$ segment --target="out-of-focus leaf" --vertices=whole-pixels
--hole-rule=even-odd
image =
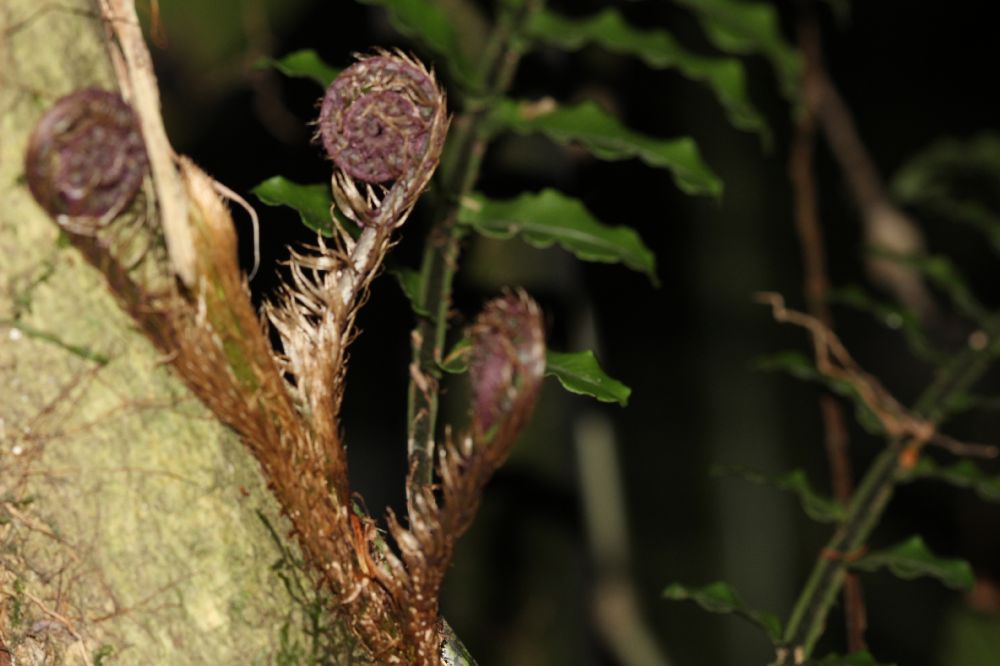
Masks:
[[[190,76],[219,71],[247,53],[248,42],[247,19],[248,4],[244,2],[213,2],[176,0],[156,3],[158,18],[171,53],[171,67],[173,74],[183,80]],[[311,9],[308,0],[264,0],[258,6],[266,12],[267,26],[277,34],[282,34],[292,26],[298,24]],[[152,3],[140,4],[141,22],[151,18],[149,11],[145,11]],[[0,3],[5,9],[14,5],[5,0]],[[35,2],[36,6],[43,8],[53,5]],[[67,3],[60,3],[56,6],[68,7]],[[185,122],[198,122],[194,118]]]
[[[327,185],[323,184],[302,185],[289,180],[281,176],[274,176],[256,185],[251,191],[262,203],[272,206],[287,206],[297,211],[306,226],[326,236],[331,236],[333,232],[333,225],[331,216],[332,196]]]
[[[724,614],[734,614],[748,620],[764,630],[771,641],[776,644],[781,641],[782,624],[779,618],[771,613],[750,608],[742,600],[734,588],[724,581],[718,581],[697,589],[690,588],[676,583],[669,586],[662,593],[663,597],[673,600],[691,600],[709,612]]]
[[[539,132],[562,144],[580,143],[597,157],[606,160],[638,158],[651,166],[668,169],[680,189],[689,194],[722,195],[722,183],[704,162],[694,141],[689,137],[667,140],[653,138],[630,130],[594,103],[587,102],[574,106],[560,106],[547,99],[536,102],[499,101],[491,113],[489,127],[495,131],[507,129],[521,133]]]
[[[785,96],[792,99],[797,96],[801,63],[796,49],[787,42],[782,34],[777,10],[771,3],[736,0],[675,0],[680,4],[689,8],[697,15],[706,35],[715,47],[724,52],[743,55],[750,54],[759,54],[768,58],[776,72]]]
[[[950,191],[953,184],[950,179],[954,177],[965,178],[973,176],[994,182],[1000,182],[1000,134],[986,133],[968,139],[947,138],[937,141],[908,161],[894,176],[892,184],[892,193],[905,202],[919,201],[928,194],[940,194]]]
[[[662,69],[675,68],[688,78],[707,84],[723,106],[731,123],[737,128],[759,133],[765,140],[769,140],[769,131],[766,124],[749,99],[745,71],[741,62],[732,58],[706,57],[688,51],[666,30],[643,30],[629,25],[616,9],[609,8],[587,18],[579,19],[568,18],[547,10],[535,12],[529,25],[529,33],[536,41],[554,45],[569,50],[575,50],[592,43],[613,52],[639,57],[649,66]]]
[[[313,80],[325,89],[333,80],[339,74],[340,70],[325,63],[313,49],[303,49],[288,54],[278,59],[263,58],[255,65],[259,68],[273,67],[286,76],[300,78],[307,78]]]
[[[827,655],[820,659],[814,659],[804,662],[804,666],[896,666],[896,664],[887,664],[877,661],[867,650],[846,655],[839,655],[835,654]]]
[[[851,7],[850,0],[823,0],[830,7],[835,19],[842,24],[849,21],[851,16]]]
[[[282,176],[274,176],[256,185],[251,191],[262,203],[272,206],[287,206],[297,211],[304,225],[325,236],[331,236],[333,232],[333,222],[331,215],[335,217],[339,225],[356,239],[360,233],[360,229],[333,207],[332,197],[327,184],[315,184],[303,185],[287,179]]]
[[[777,371],[784,372],[798,379],[812,381],[826,381],[816,368],[812,360],[801,353],[796,351],[784,351],[773,354],[759,357],[753,363],[754,369],[770,372]]]
[[[954,604],[947,613],[942,623],[941,636],[936,642],[939,647],[933,663],[951,666],[989,666],[1000,662],[1000,614],[995,611],[989,612],[971,608],[964,604]]]
[[[976,322],[985,323],[989,317],[989,312],[972,293],[960,271],[949,258],[941,255],[904,255],[874,248],[869,250],[873,255],[885,258],[915,268],[933,284],[945,292],[958,311]]]
[[[330,187],[321,183],[314,185],[303,185],[287,179],[283,176],[274,176],[256,185],[250,190],[261,202],[270,206],[287,206],[294,209],[302,219],[302,223],[314,231],[330,237],[333,233],[333,221],[331,217],[333,206],[333,198],[330,194]],[[352,233],[358,229],[354,226]]]
[[[600,367],[592,350],[574,353],[564,353],[547,351],[545,375],[556,377],[562,386],[569,392],[591,396],[602,402],[616,402],[625,407],[632,390],[620,382],[608,376]]]
[[[949,194],[937,196],[928,193],[922,201],[917,204],[921,209],[939,217],[966,224],[976,229],[984,235],[995,253],[1000,253],[1000,213],[982,202],[969,199],[958,199]]]
[[[506,239],[518,234],[528,243],[536,247],[544,248],[556,243],[582,260],[611,263],[623,263],[634,270],[641,271],[656,281],[655,256],[633,229],[623,226],[614,227],[605,225],[595,218],[580,201],[552,189],[546,189],[536,193],[525,193],[512,200],[493,200],[477,193],[463,200],[458,219],[486,236]]]
[[[927,478],[939,480],[959,487],[971,489],[982,499],[994,502],[1000,502],[1000,476],[989,475],[984,472],[973,462],[969,460],[961,460],[950,466],[942,466],[927,456],[922,456],[913,470],[901,477],[903,481],[910,481]]]
[[[970,590],[975,580],[971,568],[965,560],[939,558],[930,551],[920,536],[915,536],[891,548],[870,553],[850,564],[853,568],[865,571],[874,571],[886,567],[896,576],[905,579],[912,579],[925,576],[935,578],[948,587],[957,590]]]
[[[845,510],[840,504],[815,492],[809,483],[806,473],[799,468],[779,476],[770,476],[755,470],[736,466],[718,466],[713,471],[716,475],[725,476],[736,476],[750,482],[775,488],[784,491],[790,492],[796,495],[802,508],[809,517],[817,522],[833,523],[842,521],[845,515]]]
[[[359,0],[364,4],[381,6],[385,9],[393,27],[405,36],[420,41],[442,58],[455,78],[461,83],[468,85],[475,81],[475,63],[463,48],[458,29],[447,12],[432,0]]]
[[[423,290],[422,281],[422,277],[420,271],[408,268],[394,268],[389,271],[396,279],[402,290],[410,303],[411,307],[416,315],[425,317],[430,316],[429,311],[421,305],[421,295]]]
[[[850,399],[855,405],[855,413],[857,421],[869,434],[880,435],[884,430],[880,419],[865,403],[854,387],[848,382],[821,374],[811,359],[796,351],[785,351],[757,358],[753,364],[754,369],[770,372],[778,371],[787,373],[797,379],[816,382],[822,384],[833,393]]]
[[[902,203],[917,207],[936,216],[967,224],[981,231],[988,238],[996,252],[1000,252],[1000,200],[996,200],[995,193],[1000,183],[1000,135],[988,133],[968,139],[944,139],[936,142],[913,158],[895,175],[892,185],[893,195]],[[979,182],[980,188],[969,187]]]
[[[950,395],[945,402],[943,409],[948,415],[955,415],[973,410],[993,411],[1000,410],[1000,396],[996,396],[980,395],[967,392],[957,392]]]
[[[919,358],[935,364],[945,361],[947,357],[931,344],[918,317],[909,309],[904,306],[877,300],[858,285],[849,286],[833,289],[828,292],[828,299],[831,303],[846,305],[870,314],[888,328],[901,331],[912,353]]]

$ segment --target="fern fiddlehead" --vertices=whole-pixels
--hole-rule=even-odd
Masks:
[[[76,91],[57,100],[40,119],[30,138],[25,160],[25,174],[30,191],[41,207],[58,220],[112,217],[130,204],[138,191],[147,170],[148,160],[135,112],[119,95],[104,90],[89,88]]]
[[[328,88],[324,97],[319,118],[319,136],[327,154],[337,167],[332,180],[333,192],[338,206],[346,216],[363,226],[374,225],[394,227],[401,225],[436,168],[448,125],[445,98],[431,73],[418,62],[400,53],[381,52],[361,59],[341,73]],[[383,183],[394,182],[383,198]]]

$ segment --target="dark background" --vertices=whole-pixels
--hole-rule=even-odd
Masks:
[[[829,489],[815,386],[752,370],[754,357],[782,349],[808,350],[805,334],[777,326],[751,296],[757,290],[779,290],[800,307],[802,273],[786,167],[792,118],[767,61],[746,58],[752,97],[774,131],[773,146],[730,126],[711,92],[671,71],[652,71],[638,61],[589,48],[573,54],[544,49],[526,57],[513,86],[517,97],[598,98],[634,129],[656,136],[692,135],[726,187],[722,201],[688,197],[677,191],[668,174],[635,161],[604,163],[538,139],[502,139],[488,152],[478,189],[502,197],[551,185],[578,197],[606,223],[633,225],[656,254],[660,286],[622,267],[580,263],[557,249],[538,251],[519,243],[473,240],[464,253],[455,304],[459,326],[504,284],[523,284],[545,309],[551,348],[568,351],[596,345],[603,368],[635,390],[627,408],[602,405],[547,385],[533,425],[488,489],[478,521],[462,542],[444,597],[444,612],[482,664],[616,664],[589,611],[600,560],[588,544],[572,429],[582,415],[598,414],[612,425],[628,514],[614,521],[626,528],[629,569],[652,634],[675,664],[762,664],[771,657],[767,642],[752,626],[658,598],[666,583],[729,580],[752,605],[786,616],[830,527],[809,523],[791,497],[735,479],[710,477],[714,463],[739,464],[775,473],[803,466],[818,489]],[[154,49],[170,132],[179,151],[190,155],[215,177],[245,195],[255,183],[278,173],[303,183],[328,179],[329,167],[310,138],[320,89],[313,83],[253,67],[259,58],[311,47],[334,66],[346,66],[353,51],[398,44],[432,61],[433,55],[394,34],[381,10],[353,3],[292,0],[161,2],[166,48]],[[968,137],[997,123],[995,25],[977,17],[980,3],[852,2],[846,21],[822,12],[827,63],[881,172],[888,176],[937,137]],[[382,276],[359,320],[363,333],[354,345],[344,415],[354,483],[374,513],[401,502],[405,460],[405,397],[412,316],[394,279]],[[906,582],[877,573],[864,577],[872,652],[883,661],[911,665],[1000,663],[1000,615],[969,611],[962,597],[928,580]],[[872,545],[888,545],[918,531],[941,554],[967,557],[984,579],[1000,580],[1000,512],[964,492],[931,483],[900,488]],[[927,384],[931,370],[908,353],[900,335],[857,312],[835,308],[838,330],[860,363],[907,403]],[[833,159],[823,146],[817,154],[822,219],[833,284],[866,284],[859,220]],[[976,232],[948,220],[920,218],[931,251],[950,255],[988,305],[1000,305],[995,282],[996,259]],[[551,0],[550,7],[578,15],[615,4],[638,26],[666,28],[694,51],[713,53],[690,13],[669,3]],[[263,269],[253,285],[258,299],[273,290],[286,243],[311,239],[293,212],[257,205],[263,224]],[[995,414],[977,413],[950,424],[948,433],[978,441],[1000,442]],[[393,256],[395,265],[417,267],[427,221],[418,208]],[[852,448],[857,471],[884,445],[852,424]],[[841,613],[836,608],[822,650],[843,650]],[[787,35],[792,39],[792,3],[780,2]],[[452,413],[461,413],[460,385],[447,395]],[[992,646],[972,651],[992,631]]]

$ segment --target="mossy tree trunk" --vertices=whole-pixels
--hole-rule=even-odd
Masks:
[[[216,422],[167,368],[110,295],[100,274],[62,240],[59,229],[32,200],[22,179],[24,149],[32,127],[46,107],[61,95],[85,86],[116,88],[96,1],[86,0],[5,0],[0,6],[0,665],[14,655],[16,663],[215,664],[310,663],[319,646],[310,638],[308,599],[289,592],[289,576],[295,579],[294,554],[276,541],[282,523],[254,462],[231,433]],[[282,559],[290,569],[273,568]]]

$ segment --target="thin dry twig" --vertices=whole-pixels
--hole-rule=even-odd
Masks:
[[[773,318],[780,323],[788,323],[807,329],[811,335],[817,369],[823,375],[846,382],[851,385],[863,401],[879,419],[888,435],[895,439],[911,436],[917,436],[924,441],[928,440],[934,432],[934,424],[915,417],[881,385],[877,378],[863,371],[854,360],[838,337],[816,317],[786,308],[783,296],[773,292],[764,292],[756,294],[755,301],[771,306]]]
[[[755,300],[771,307],[774,319],[779,322],[792,324],[806,329],[811,333],[817,370],[822,374],[849,384],[868,408],[876,415],[889,438],[894,441],[906,441],[901,453],[907,458],[903,467],[910,468],[915,465],[920,451],[925,445],[933,445],[960,457],[993,458],[1000,456],[1000,446],[963,442],[937,431],[937,426],[932,420],[916,416],[899,402],[875,377],[864,371],[853,359],[837,336],[815,317],[786,308],[782,295],[772,292],[757,293]]]
[[[863,370],[853,359],[837,336],[815,317],[786,308],[782,295],[772,292],[764,292],[756,294],[756,301],[771,306],[773,318],[779,322],[792,324],[806,329],[811,333],[817,370],[823,375],[845,382],[851,386],[865,405],[879,420],[888,437],[894,441],[905,441],[904,452],[908,459],[906,466],[916,464],[916,457],[923,446],[930,444],[943,448],[957,455],[992,458],[999,454],[996,447],[980,444],[966,444],[937,432],[935,423],[931,420],[916,416],[906,408],[873,376]]]
[[[1000,447],[993,445],[977,443],[970,443],[962,442],[951,437],[940,433],[935,433],[927,444],[941,448],[959,457],[991,459],[996,458],[1000,455]]]

